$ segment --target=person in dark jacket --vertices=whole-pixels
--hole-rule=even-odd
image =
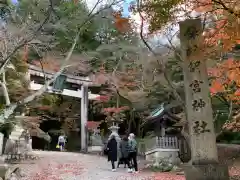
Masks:
[[[107,147],[108,157],[108,161],[111,161],[112,167],[112,171],[116,171],[115,167],[115,163],[117,160],[117,153],[118,147],[117,143],[116,138],[113,134],[110,138],[110,140],[108,142]]]
[[[130,171],[129,156],[129,149],[128,138],[129,137],[125,136],[120,143],[120,150],[121,156],[118,163],[118,168],[121,161],[122,162],[125,164],[125,167],[127,164],[129,173]]]

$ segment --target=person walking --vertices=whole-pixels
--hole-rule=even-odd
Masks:
[[[60,151],[63,151],[65,147],[66,141],[64,134],[62,134],[58,137],[58,141],[57,146],[59,147]]]
[[[129,148],[129,161],[132,162],[131,165],[131,170],[136,172],[137,174],[138,170],[137,157],[137,143],[135,139],[135,136],[132,132],[129,136],[129,142],[128,140]]]
[[[115,163],[117,160],[117,153],[118,147],[116,137],[113,135],[112,134],[108,142],[107,147],[108,161],[111,161],[112,169],[112,171],[116,171],[115,164]]]
[[[120,147],[119,145],[120,148],[121,158],[120,158],[122,162],[123,162],[126,167],[126,164],[128,168],[128,172],[131,172],[131,169],[129,161],[129,150],[128,137],[126,136],[125,135],[120,143]],[[119,167],[119,164],[118,165]]]

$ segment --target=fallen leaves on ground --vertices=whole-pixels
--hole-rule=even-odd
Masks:
[[[29,174],[25,177],[21,178],[21,180],[78,180],[79,178],[82,180],[185,180],[185,177],[181,175],[177,175],[174,173],[164,173],[140,171],[139,173],[128,173],[122,169],[118,169],[117,172],[111,172],[109,164],[104,158],[97,156],[93,156],[80,154],[62,153],[55,153],[49,154],[45,152],[45,157],[35,163],[37,164],[27,164],[22,167],[25,172],[24,174]],[[240,165],[239,161],[235,159],[233,166],[229,167],[229,172],[232,177],[240,177]]]
[[[51,180],[62,180],[63,178],[68,176],[73,177],[81,175],[81,174],[84,170],[85,169],[81,166],[83,165],[76,162],[77,163],[67,163],[59,164],[55,162],[50,162],[52,163],[44,164],[46,163],[38,164],[38,167],[35,169],[38,169],[38,172],[35,171],[33,172],[23,179],[24,180]]]
[[[155,180],[185,180],[185,177],[181,175],[177,175],[169,173],[156,173],[154,179]]]

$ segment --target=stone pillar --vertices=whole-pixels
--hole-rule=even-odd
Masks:
[[[191,165],[185,169],[186,180],[228,180],[228,171],[227,167],[218,164],[218,157],[216,143],[216,138],[214,128],[213,117],[212,112],[211,101],[209,91],[208,75],[207,74],[206,63],[201,52],[202,32],[202,27],[200,19],[188,19],[180,23],[180,35],[181,47],[183,62],[184,86],[185,90],[186,110],[187,118],[189,126],[190,139],[191,153],[191,159],[192,165]]]
[[[3,146],[4,134],[0,133],[0,155],[2,155],[3,151]]]
[[[86,152],[87,152],[87,146],[88,148],[87,141],[87,128],[86,128],[88,117],[88,88],[87,86],[83,84],[81,87],[82,96],[81,101],[81,151]]]

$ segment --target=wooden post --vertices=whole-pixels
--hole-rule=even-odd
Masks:
[[[88,87],[83,84],[81,87],[82,96],[81,103],[81,151],[86,152],[87,152],[87,146],[88,148],[87,141],[87,128],[86,128],[88,117]]]
[[[186,109],[187,118],[189,127],[192,165],[191,167],[186,168],[185,174],[186,176],[186,180],[228,180],[228,171],[226,167],[218,164],[218,157],[217,150],[212,111],[211,102],[209,91],[209,87],[208,78],[205,60],[204,59],[199,52],[201,52],[202,32],[202,27],[200,19],[188,19],[180,23],[180,32],[181,50],[183,61],[183,66],[184,81]]]
[[[165,135],[165,126],[163,124],[161,127],[161,136],[164,137]]]
[[[161,124],[161,135],[163,138],[166,134],[166,123],[164,119],[163,122]]]

